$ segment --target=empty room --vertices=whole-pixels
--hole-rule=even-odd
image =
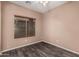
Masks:
[[[0,57],[79,57],[79,1],[0,1]]]

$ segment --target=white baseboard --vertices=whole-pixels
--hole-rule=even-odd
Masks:
[[[56,44],[51,43],[46,41],[38,41],[36,42],[35,42],[23,45],[17,47],[4,50],[0,52],[0,55],[4,52],[8,51],[19,48],[30,45],[40,42],[46,42],[47,43],[58,47],[71,52],[79,55],[79,53],[69,49],[58,45]]]
[[[41,42],[43,41],[39,41],[35,42],[23,45],[16,47],[4,50],[0,52],[2,54],[4,52],[8,51],[19,48],[30,45],[40,42]]]
[[[55,44],[45,41],[42,41],[47,43],[58,47],[71,52],[79,55],[79,53],[70,49],[63,47],[59,45]]]

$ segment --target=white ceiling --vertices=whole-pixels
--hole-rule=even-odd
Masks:
[[[62,5],[63,4],[68,2],[66,1],[49,1],[49,3],[45,6],[43,6],[43,5],[38,2],[40,1],[30,1],[30,3],[26,3],[26,1],[10,1],[10,2],[18,5],[23,7],[28,8],[41,13],[44,13],[52,9],[57,7],[58,6]]]

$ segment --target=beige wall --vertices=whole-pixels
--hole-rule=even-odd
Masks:
[[[3,2],[3,15],[2,13],[3,17],[3,41],[2,39],[3,42],[2,47],[3,45],[3,50],[4,50],[16,47],[23,45],[28,44],[39,41],[41,40],[40,36],[41,30],[41,26],[42,14],[38,13],[26,8],[23,8],[19,6],[12,4],[8,2]],[[36,36],[32,37],[28,37],[27,39],[27,37],[18,39],[14,39],[14,15],[17,15],[29,17],[36,18]]]
[[[3,33],[2,37],[3,37],[2,41],[2,45],[3,49],[4,50],[16,47],[23,45],[28,44],[39,41],[42,39],[44,40],[42,41],[46,41],[51,43],[54,44],[70,49],[74,51],[75,51],[79,52],[79,35],[78,37],[79,33],[79,2],[74,2],[65,4],[48,12],[43,15],[39,13],[33,11],[29,9],[23,8],[7,2],[3,2],[3,11],[2,9],[3,14],[2,15],[3,19],[3,23],[2,27],[3,31],[2,33]],[[36,36],[34,37],[24,38],[18,39],[14,39],[14,15],[18,15],[30,17],[36,18]],[[43,19],[42,21],[42,16],[44,16]],[[1,15],[1,11],[0,13]],[[43,23],[43,27],[42,25]]]
[[[0,3],[0,51],[1,49],[1,1]]]
[[[65,4],[54,9],[50,11],[44,15],[43,26],[43,34],[44,32],[43,37],[44,41],[46,41],[52,44],[55,44],[63,47],[66,48],[70,49],[74,51],[79,52],[79,2],[71,2],[66,4]]]

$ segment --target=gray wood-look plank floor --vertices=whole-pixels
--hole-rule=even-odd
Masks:
[[[0,55],[2,57],[79,57],[79,55],[76,54],[65,50],[60,48],[44,42],[41,42],[31,45],[20,48],[9,51],[3,53],[3,55]]]

